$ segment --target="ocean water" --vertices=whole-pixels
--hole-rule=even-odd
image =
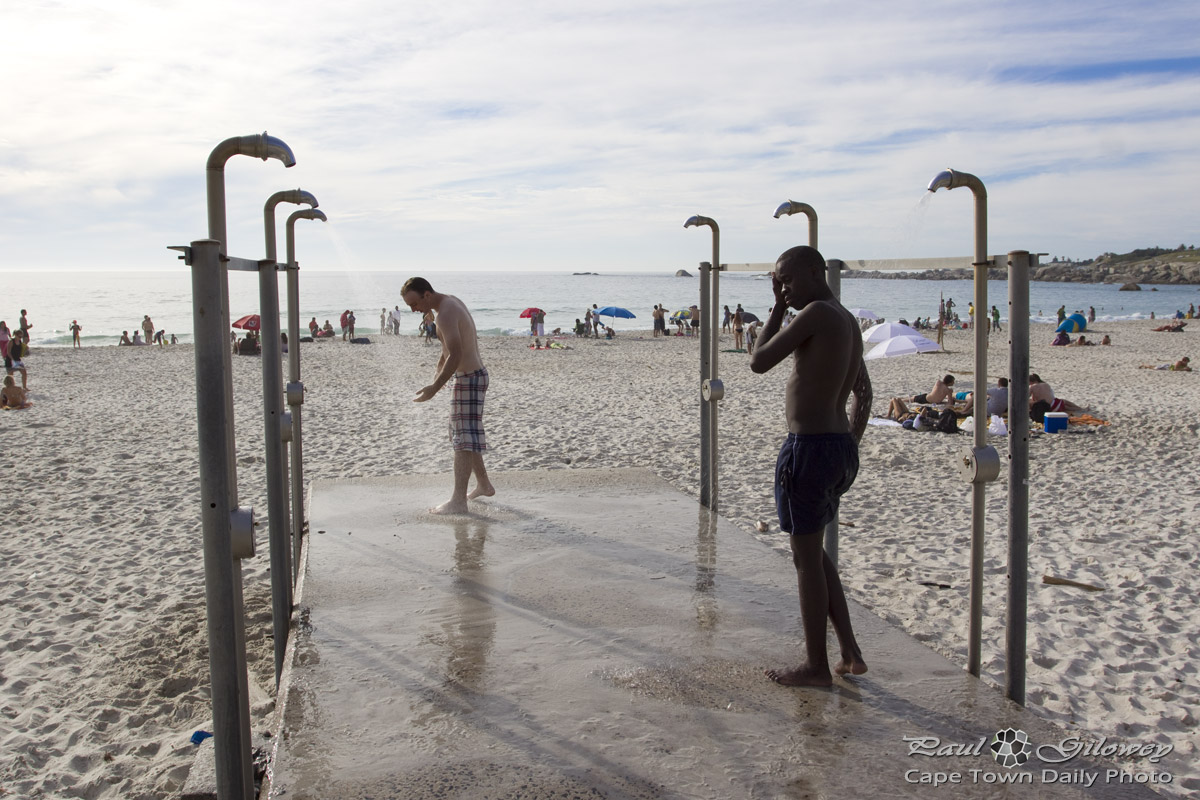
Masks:
[[[27,309],[34,346],[70,346],[69,326],[74,319],[82,325],[84,346],[114,345],[123,331],[139,330],[143,315],[150,315],[156,326],[186,342],[192,341],[192,306],[189,269],[181,264],[177,269],[150,272],[0,272],[0,318],[15,328],[21,309]],[[519,319],[520,311],[532,305],[546,310],[546,329],[570,330],[587,307],[612,305],[629,309],[637,318],[615,320],[616,329],[650,329],[652,305],[662,303],[670,312],[699,303],[699,278],[650,273],[585,275],[539,272],[475,272],[425,273],[436,290],[460,296],[471,310],[481,335],[528,335],[528,320]],[[303,330],[314,315],[322,325],[328,318],[336,329],[342,310],[354,310],[360,335],[378,334],[380,309],[399,306],[405,314],[402,334],[416,335],[419,316],[407,310],[399,293],[408,273],[388,272],[300,272],[300,323]],[[1100,321],[1165,317],[1200,301],[1200,285],[1146,287],[1140,292],[1119,292],[1117,285],[1034,282],[1030,288],[1031,320],[1053,322],[1058,307],[1085,312],[1093,305]],[[848,307],[867,308],[890,320],[937,315],[939,297],[953,298],[962,317],[973,292],[971,281],[874,280],[842,278],[842,302]],[[719,302],[733,307],[737,304],[764,318],[773,301],[770,279],[761,274],[734,272],[720,274]],[[258,276],[236,272],[230,274],[230,318],[258,312]],[[990,281],[988,302],[1000,308],[1002,321],[1007,319],[1007,283]],[[286,291],[280,276],[279,296],[286,307]],[[286,308],[281,313],[286,331]]]

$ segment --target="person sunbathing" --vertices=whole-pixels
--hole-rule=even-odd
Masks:
[[[1184,327],[1186,326],[1186,322],[1179,321],[1175,321],[1152,329],[1152,331],[1159,332],[1182,332]]]
[[[1058,331],[1055,338],[1051,343],[1051,346],[1066,346],[1070,344],[1070,339],[1065,331]]]
[[[1067,346],[1073,347],[1078,346],[1094,346],[1096,343],[1087,341],[1084,335],[1080,335],[1076,341],[1070,342]]]
[[[950,401],[953,397],[953,392],[951,388],[955,384],[955,379],[953,375],[947,374],[941,380],[935,381],[935,385],[929,393],[915,395],[911,401],[920,404],[938,404]]]
[[[902,398],[898,397],[893,397],[890,401],[886,418],[899,422],[902,422],[907,419],[914,415],[907,406]]]
[[[1143,364],[1138,367],[1141,369],[1148,369],[1178,371],[1193,371],[1189,365],[1190,361],[1189,357],[1184,357],[1173,364],[1169,363],[1156,364]]]
[[[1104,346],[1108,346],[1112,344],[1110,336],[1106,334],[1103,337],[1100,344]]]

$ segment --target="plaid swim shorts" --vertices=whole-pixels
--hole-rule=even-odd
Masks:
[[[452,395],[449,428],[453,449],[476,452],[483,452],[487,451],[486,438],[482,420],[485,396],[489,383],[488,373],[485,367],[472,372],[456,375]]]

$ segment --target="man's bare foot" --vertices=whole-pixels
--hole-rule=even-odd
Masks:
[[[828,687],[832,686],[832,677],[827,671],[821,672],[804,666],[791,670],[784,671],[774,670],[766,670],[765,675],[775,682],[787,686],[801,686]]]
[[[463,514],[468,513],[468,507],[466,501],[457,501],[452,499],[440,505],[429,509],[430,514],[440,515]]]
[[[845,658],[834,667],[834,673],[839,676],[843,676],[848,674],[855,675],[861,675],[867,672],[868,668],[864,661],[859,657]]]
[[[476,486],[476,488],[467,495],[468,499],[475,499],[479,497],[490,497],[495,495],[495,487],[489,483],[485,486]]]

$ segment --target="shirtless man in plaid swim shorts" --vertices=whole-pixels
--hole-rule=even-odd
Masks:
[[[477,334],[474,321],[464,303],[457,297],[436,292],[425,278],[415,277],[409,279],[402,288],[402,297],[411,310],[423,313],[431,311],[435,313],[437,335],[443,347],[434,381],[417,392],[413,402],[424,402],[430,399],[450,380],[454,379],[450,418],[450,436],[454,451],[454,492],[449,501],[429,510],[436,514],[460,514],[468,512],[468,500],[496,494],[488,478],[483,461],[483,453],[487,448],[482,419],[485,395],[488,385],[488,374],[479,355]],[[468,494],[468,482],[474,473],[477,487]]]

